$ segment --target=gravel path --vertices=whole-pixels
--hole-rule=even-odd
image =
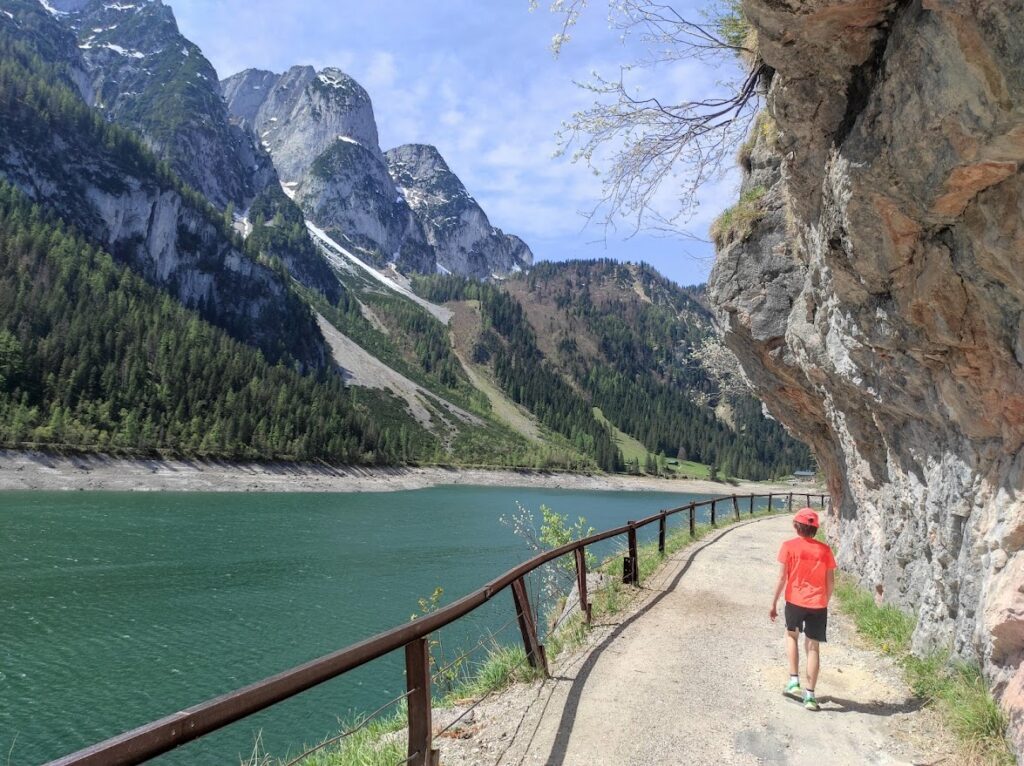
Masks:
[[[643,587],[627,616],[593,631],[591,645],[553,669],[553,679],[516,690],[481,704],[458,738],[439,738],[444,766],[475,764],[548,764],[552,766],[688,764],[785,764],[790,766],[953,763],[941,749],[935,719],[912,699],[892,662],[859,646],[854,629],[842,616],[833,617],[817,689],[823,711],[814,714],[780,693],[786,679],[781,622],[772,626],[767,617],[778,545],[792,533],[788,516],[732,526],[699,544],[683,550]]]

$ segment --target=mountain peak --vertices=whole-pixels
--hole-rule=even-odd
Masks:
[[[351,139],[379,156],[378,138],[371,100],[366,90],[351,77],[337,68],[327,67],[317,72],[312,66],[301,65],[292,67],[280,75],[260,70],[246,70],[223,80],[221,87],[231,115],[252,130],[266,149],[271,152],[282,179],[289,182],[297,181],[305,175],[315,159],[340,139]]]
[[[409,159],[426,160],[444,168],[447,171],[451,172],[437,147],[431,144],[413,143],[401,145],[387,151],[386,155],[397,160]]]
[[[504,275],[522,270],[532,264],[533,254],[521,239],[506,234],[491,224],[483,210],[458,177],[450,168],[437,148],[428,144],[407,144],[390,149],[385,155],[392,178],[407,202],[421,220],[429,243],[435,248],[438,264],[450,272],[481,278]]]

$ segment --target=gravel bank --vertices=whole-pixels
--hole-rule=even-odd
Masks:
[[[44,453],[0,450],[0,490],[210,491],[246,492],[250,491],[375,492],[409,490],[441,485],[532,487],[590,490],[648,491],[712,494],[787,492],[821,492],[818,488],[783,484],[744,483],[730,484],[696,480],[659,479],[643,477],[550,473],[531,471],[428,468],[381,468],[335,467],[311,464],[264,463],[238,463],[223,461],[140,459],[124,459],[93,455],[83,456],[60,456]]]

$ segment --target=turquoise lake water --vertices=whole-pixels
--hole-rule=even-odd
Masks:
[[[0,749],[11,765],[40,763],[307,661],[401,623],[417,611],[417,600],[441,586],[447,604],[531,555],[525,544],[500,519],[514,514],[517,500],[536,514],[542,502],[600,530],[705,496],[641,492],[603,492],[514,488],[440,487],[395,493],[307,494],[92,493],[0,493]],[[236,764],[250,755],[257,731],[267,751],[279,757],[338,732],[340,720],[374,708],[404,691],[403,658],[399,651],[158,759],[161,764]],[[513,617],[511,595],[504,593],[446,631],[445,647],[469,647]],[[506,643],[518,640],[515,624],[497,636]],[[641,539],[657,534],[653,524]],[[612,543],[597,553],[614,552]]]

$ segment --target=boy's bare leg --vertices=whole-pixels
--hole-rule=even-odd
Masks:
[[[820,667],[820,642],[807,638],[805,643],[805,647],[807,660],[807,670],[808,684],[806,688],[811,689],[816,689],[816,683]]]
[[[798,631],[791,631],[787,630],[785,636],[786,650],[790,676],[799,676],[799,659],[798,636]]]

